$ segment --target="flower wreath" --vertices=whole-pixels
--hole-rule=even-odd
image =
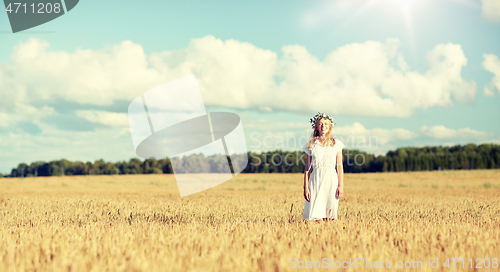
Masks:
[[[310,122],[313,130],[315,127],[315,125],[318,120],[322,118],[325,118],[331,121],[332,127],[332,129],[335,124],[333,118],[331,116],[324,113],[322,113],[318,112],[313,118],[310,118]]]

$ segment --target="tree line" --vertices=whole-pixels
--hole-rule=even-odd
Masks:
[[[195,154],[181,158],[175,157],[171,159],[167,158],[158,160],[153,158],[142,160],[133,158],[128,161],[114,162],[106,162],[102,159],[91,162],[71,161],[64,159],[47,162],[34,162],[29,165],[21,163],[8,174],[4,175],[0,174],[0,177],[25,177],[48,176],[96,175],[137,174],[170,174],[174,173],[173,165],[182,170],[177,170],[176,173],[182,172],[193,173],[204,173],[208,172],[217,173],[227,171],[228,167],[236,167],[243,168],[242,173],[303,173],[306,165],[306,154],[302,151],[287,151],[277,150],[270,152],[261,153],[247,152],[248,163],[243,165],[233,158],[234,162],[226,155],[219,156],[215,155],[206,157],[201,154]],[[468,144],[463,146],[457,145],[450,147],[437,146],[433,147],[406,147],[397,149],[378,156],[358,150],[352,150],[345,148],[343,152],[343,167],[345,173],[386,172],[417,171],[475,169],[489,169],[500,168],[500,145],[492,144]],[[241,158],[245,154],[239,154]]]

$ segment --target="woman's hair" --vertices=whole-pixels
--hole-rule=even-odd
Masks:
[[[316,140],[319,140],[320,134],[318,127],[320,123],[320,121],[324,119],[329,120],[325,118],[318,118],[316,121],[313,132],[312,132],[310,141],[309,142],[308,147],[311,148],[313,144]],[[332,136],[332,124],[331,122],[327,122],[329,123],[329,129],[325,135],[328,140],[327,146],[332,146],[332,148],[335,144],[335,140]]]

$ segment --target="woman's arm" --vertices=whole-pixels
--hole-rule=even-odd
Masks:
[[[306,161],[306,165],[304,175],[304,188],[308,187],[308,182],[309,172],[308,170],[310,166],[310,157],[311,159],[310,155],[306,154],[307,158]]]
[[[343,160],[342,151],[341,151],[337,153],[337,166],[338,182],[337,195],[337,199],[340,199],[343,195],[343,180],[344,176],[343,167]]]
[[[306,201],[310,201],[310,196],[309,185],[308,183],[310,174],[308,170],[311,162],[310,163],[311,157],[307,154],[306,155],[307,157],[306,162],[306,166],[304,174],[304,196]]]

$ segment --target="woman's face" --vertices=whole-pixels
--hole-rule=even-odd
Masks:
[[[323,135],[327,133],[329,129],[330,121],[327,119],[323,118],[319,121],[318,128],[319,132]]]

